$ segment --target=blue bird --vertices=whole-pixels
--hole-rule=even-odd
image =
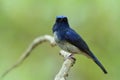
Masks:
[[[83,55],[84,54],[88,56],[90,58],[100,67],[105,74],[107,74],[107,72],[105,68],[104,67],[91,51],[85,41],[81,38],[79,34],[78,34],[71,28],[70,28],[67,17],[65,16],[57,16],[56,19],[56,21],[54,25],[52,30],[53,30],[54,37],[57,44],[60,48],[64,50],[73,54],[80,53],[81,51]]]

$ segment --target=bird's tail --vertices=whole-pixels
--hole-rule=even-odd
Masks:
[[[107,73],[107,71],[101,63],[97,58],[97,56],[96,58],[92,52],[89,52],[89,55],[93,60],[101,69],[106,75]]]

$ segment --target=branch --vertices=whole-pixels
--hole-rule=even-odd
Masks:
[[[11,71],[15,68],[17,67],[29,56],[33,49],[34,49],[40,44],[43,42],[49,41],[51,45],[52,46],[56,46],[56,44],[53,37],[49,35],[44,35],[46,36],[42,36],[35,39],[33,41],[28,47],[27,49],[21,56],[17,61],[15,64],[14,64],[9,68],[5,71],[1,77],[4,77],[5,76]],[[61,49],[60,53],[65,59],[65,60],[60,70],[57,75],[56,74],[55,80],[66,80],[66,78],[68,75],[68,73],[70,69],[73,65],[75,63],[75,59],[72,55],[71,53],[66,52],[62,50]]]
[[[61,49],[60,53],[65,59],[65,60],[60,70],[56,76],[54,80],[66,80],[66,78],[68,75],[68,73],[70,69],[73,65],[75,63],[75,59],[71,54],[71,53],[66,52],[62,50]]]
[[[9,68],[5,71],[1,77],[3,77],[7,75],[10,71],[17,67],[29,56],[33,49],[35,49],[35,47],[36,47],[43,42],[48,41],[50,42],[51,46],[55,46],[56,44],[53,37],[49,35],[44,35],[46,36],[42,36],[35,39],[33,41],[28,47],[27,49],[21,56],[17,61],[15,64],[14,64]]]

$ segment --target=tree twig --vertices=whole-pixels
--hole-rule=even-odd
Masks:
[[[28,57],[35,47],[36,47],[43,42],[48,41],[50,42],[52,46],[55,46],[56,44],[53,37],[49,35],[44,35],[46,36],[41,36],[33,40],[33,42],[29,45],[27,49],[21,56],[17,61],[15,64],[14,64],[9,68],[5,71],[1,77],[4,77],[6,75],[12,70],[18,66]]]
[[[61,49],[60,53],[65,59],[65,60],[60,70],[56,76],[54,80],[66,80],[66,79],[68,75],[68,73],[70,69],[73,65],[75,63],[75,59],[72,55],[71,57],[71,53],[66,52],[62,50]]]
[[[9,68],[5,71],[1,77],[2,77],[6,76],[9,72],[20,65],[30,54],[33,50],[34,49],[40,44],[43,42],[49,41],[51,45],[52,46],[56,46],[56,44],[53,37],[49,35],[43,35],[45,36],[41,36],[33,40],[33,42],[29,45],[27,49],[20,57],[15,64],[14,64]],[[70,69],[73,65],[75,63],[75,59],[71,54],[71,53],[66,52],[63,50],[61,50],[60,53],[64,58],[65,60],[63,63],[63,64],[60,70],[57,75],[56,75],[54,80],[66,80],[66,78],[68,75],[68,73]]]

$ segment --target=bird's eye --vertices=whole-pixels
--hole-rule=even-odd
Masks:
[[[63,18],[63,21],[66,22],[67,20],[67,18]]]
[[[57,18],[56,20],[57,22],[61,22],[62,18]]]

